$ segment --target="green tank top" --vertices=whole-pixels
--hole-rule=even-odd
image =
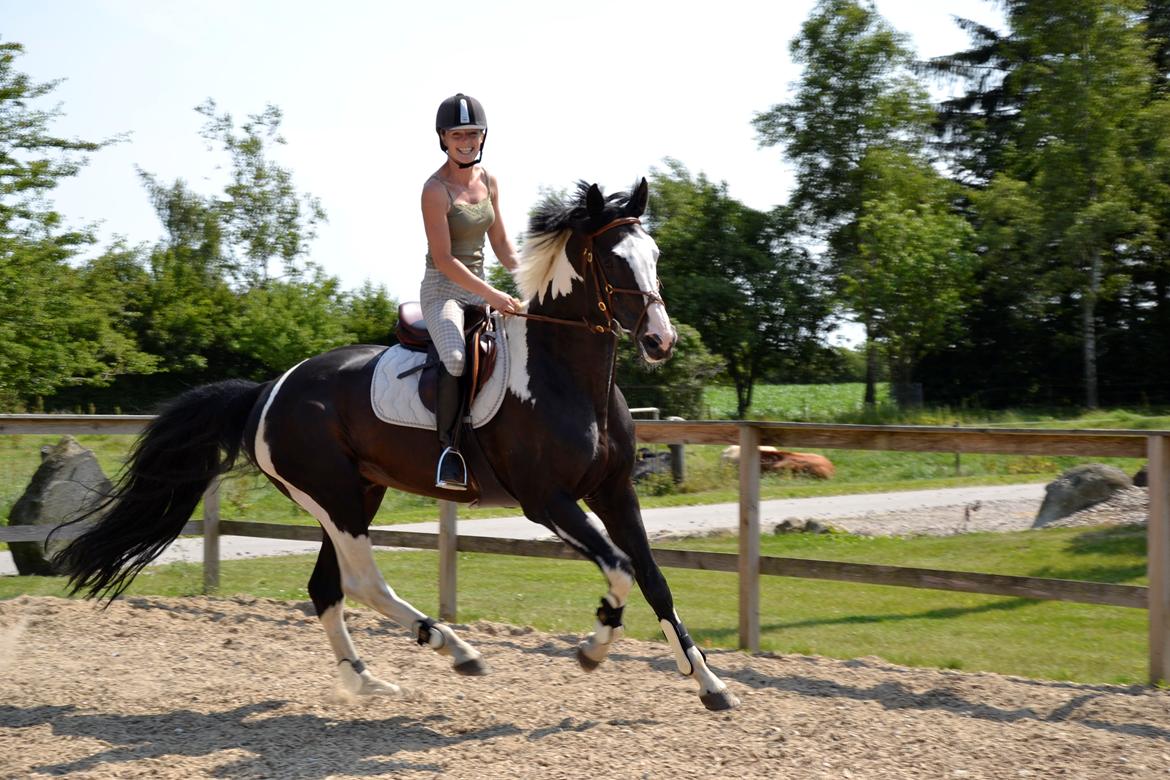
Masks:
[[[474,204],[455,203],[448,189],[449,208],[447,215],[452,254],[479,278],[484,278],[483,255],[486,233],[495,220],[495,215],[491,200],[490,184],[487,184],[489,196]],[[426,267],[436,268],[429,250],[426,255]],[[487,180],[485,171],[485,184]]]

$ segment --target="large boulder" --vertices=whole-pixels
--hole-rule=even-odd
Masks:
[[[77,517],[102,497],[109,494],[111,485],[91,451],[83,447],[71,436],[65,436],[55,445],[42,447],[42,461],[25,491],[12,507],[8,520],[8,526],[33,525],[54,526]],[[21,542],[8,545],[20,575],[52,575],[56,573],[48,559],[61,543],[54,542],[48,551],[39,542]]]
[[[1046,487],[1046,494],[1032,527],[1042,527],[1074,513],[1107,500],[1120,491],[1134,486],[1129,476],[1118,468],[1101,464],[1085,464],[1068,469]]]

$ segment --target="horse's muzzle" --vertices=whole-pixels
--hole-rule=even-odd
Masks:
[[[676,334],[672,329],[666,341],[658,334],[648,333],[642,336],[640,341],[645,358],[652,363],[656,363],[664,361],[671,357],[677,338]]]

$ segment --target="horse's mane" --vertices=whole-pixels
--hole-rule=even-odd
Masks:
[[[553,298],[570,292],[573,279],[581,278],[574,270],[566,255],[566,245],[574,227],[579,227],[588,222],[589,217],[586,207],[586,197],[591,184],[579,180],[574,196],[568,198],[556,193],[547,195],[531,214],[528,233],[521,254],[518,267],[513,273],[523,299],[528,301],[537,296],[542,300],[546,291],[550,291]],[[622,215],[631,197],[630,192],[618,192],[604,197],[604,207],[598,227]]]

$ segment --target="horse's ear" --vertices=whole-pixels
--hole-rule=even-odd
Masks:
[[[636,217],[641,217],[646,208],[648,201],[648,182],[644,176],[635,189],[633,194],[629,202],[629,207],[630,215]]]
[[[605,201],[600,189],[596,184],[591,184],[587,192],[586,201],[587,212],[590,218],[595,221],[600,219],[604,210]]]

